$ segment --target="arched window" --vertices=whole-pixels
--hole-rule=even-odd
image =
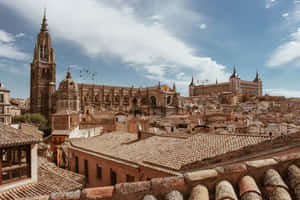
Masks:
[[[151,97],[151,104],[155,106],[156,104],[156,97],[152,96]]]
[[[137,99],[135,97],[132,101],[133,105],[136,106],[137,104]]]
[[[110,102],[110,96],[108,95],[106,95],[105,101],[108,102]]]
[[[117,94],[114,99],[114,101],[117,105],[119,103],[120,99],[120,98]]]

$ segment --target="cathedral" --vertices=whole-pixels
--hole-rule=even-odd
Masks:
[[[54,50],[51,44],[51,37],[48,30],[46,15],[44,15],[41,26],[40,32],[37,36],[37,41],[34,50],[33,60],[31,64],[30,79],[30,109],[31,113],[40,113],[50,119],[52,114],[67,112],[72,112],[83,113],[86,107],[92,106],[95,110],[102,111],[120,111],[133,114],[152,115],[160,115],[164,116],[181,112],[182,106],[180,95],[176,90],[175,82],[172,88],[165,85],[157,85],[152,87],[140,88],[116,86],[98,85],[91,84],[77,83],[73,80],[69,69],[65,79],[59,85],[58,91],[56,88],[56,66],[54,54]]]
[[[241,80],[239,75],[237,74],[235,66],[232,74],[230,77],[228,82],[220,83],[219,84],[216,80],[216,84],[200,85],[195,85],[193,78],[189,86],[189,96],[213,95],[219,95],[223,93],[230,93],[239,95],[243,95],[245,94],[255,96],[262,96],[262,81],[259,76],[258,72],[256,72],[256,75],[253,81],[249,81]]]

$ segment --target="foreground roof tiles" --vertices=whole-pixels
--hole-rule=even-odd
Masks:
[[[92,199],[105,200],[163,200],[252,200],[298,200],[300,192],[300,170],[299,166],[300,162],[300,153],[290,153],[283,156],[274,156],[266,160],[272,159],[274,162],[267,164],[262,164],[265,159],[252,161],[252,163],[257,162],[256,168],[247,165],[246,162],[235,164],[246,166],[246,170],[236,171],[238,167],[234,167],[225,165],[211,169],[192,172],[188,172],[183,176],[160,178],[156,178],[149,181],[129,183],[122,183],[114,186],[84,189],[78,197],[72,200],[88,200]],[[51,195],[51,200],[67,200],[64,193]],[[213,170],[217,173],[212,173]],[[231,168],[233,171],[229,172]],[[196,176],[198,172],[200,175]],[[207,175],[203,175],[207,172]]]
[[[51,193],[64,192],[77,190],[83,187],[82,183],[84,180],[84,176],[77,174],[73,172],[58,168],[52,163],[49,162],[42,158],[39,159],[38,179],[37,183],[26,184],[22,186],[10,189],[1,193],[0,194],[0,200],[13,200],[20,199],[27,200],[32,199],[30,200],[39,199],[47,199]]]
[[[41,137],[39,136],[35,136],[34,134],[30,134],[23,131],[19,129],[16,129],[2,123],[0,123],[0,147],[5,147],[19,145],[23,145],[28,144],[37,143],[41,141]]]

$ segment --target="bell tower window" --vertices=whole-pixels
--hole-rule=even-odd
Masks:
[[[44,61],[48,61],[48,51],[47,47],[42,47],[44,46],[40,47],[40,59]]]

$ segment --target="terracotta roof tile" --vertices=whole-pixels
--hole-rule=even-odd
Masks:
[[[185,140],[180,143],[170,146],[169,149],[161,153],[158,157],[156,156],[149,157],[145,159],[145,162],[152,164],[163,166],[171,169],[180,170],[181,167],[195,162],[200,161],[218,156],[226,153],[234,151],[239,150],[247,146],[258,144],[269,139],[265,137],[234,135],[202,134],[198,134]]]
[[[206,187],[202,185],[198,185],[194,187],[191,193],[191,195],[189,199],[190,200],[209,200],[209,195],[207,187]]]
[[[52,193],[72,191],[82,189],[83,185],[75,180],[81,180],[77,177],[85,178],[81,175],[76,175],[75,173],[55,167],[55,165],[46,161],[45,159],[39,159],[38,182],[34,183],[26,184],[22,186],[10,189],[1,193],[0,194],[0,199],[5,200],[28,199],[35,199],[44,198]]]
[[[256,184],[256,183],[253,177],[249,176],[245,176],[240,180],[239,184],[240,192],[240,196],[242,196],[247,193],[253,193],[253,192],[258,194],[260,197],[261,193],[261,192]]]
[[[0,147],[5,147],[9,146],[22,145],[26,144],[37,143],[41,141],[41,137],[36,136],[32,134],[25,133],[25,132],[19,129],[16,129],[2,123],[0,123]]]
[[[163,152],[168,150],[168,147],[180,142],[185,139],[176,138],[164,137],[155,136],[145,139],[138,141],[137,139],[137,135],[135,134],[123,132],[113,132],[111,133],[106,133],[102,135],[89,138],[85,138],[73,140],[71,142],[72,147],[79,148],[92,152],[98,153],[122,160],[130,161],[136,163],[141,163],[146,158],[150,156],[158,157]]]
[[[238,200],[238,199],[235,192],[233,187],[229,181],[225,180],[224,180],[220,182],[216,185],[216,200],[222,200],[226,199],[231,200]]]

